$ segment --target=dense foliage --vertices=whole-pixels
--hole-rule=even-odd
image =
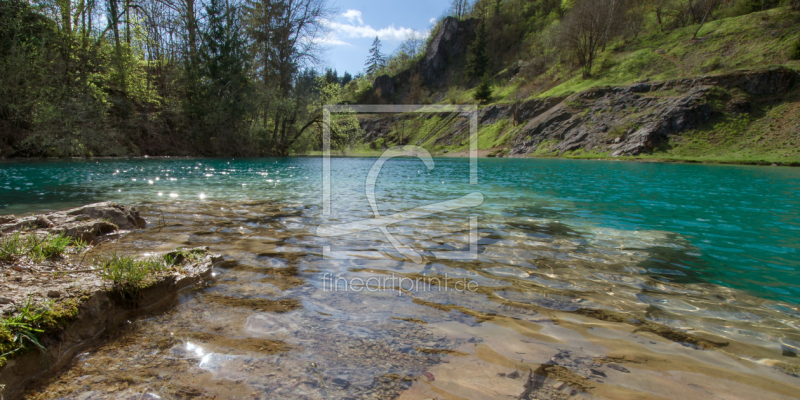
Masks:
[[[326,87],[329,83],[312,69],[319,53],[318,39],[325,35],[324,20],[332,14],[323,0],[46,0],[3,0],[0,10],[0,153],[7,156],[194,155],[244,155],[287,154],[319,146],[322,101],[338,102],[339,90]]]
[[[459,103],[489,100],[492,85],[499,92],[503,86],[523,98],[542,93],[576,77],[586,80],[601,75],[623,61],[649,38],[666,37],[688,46],[703,42],[702,28],[711,22],[784,6],[787,13],[799,14],[799,0],[474,0],[451,0],[451,6],[433,29],[434,34],[446,17],[474,21],[475,37],[462,60],[449,60],[447,81],[443,83],[420,82],[418,73],[426,44],[424,39],[420,47],[414,45],[417,41],[412,38],[386,59],[384,67],[372,69],[345,86],[344,99],[354,102],[454,102]],[[370,84],[380,75],[396,76],[395,85],[404,86],[391,98],[376,95]],[[788,59],[800,59],[798,44],[784,50]],[[709,55],[709,65],[701,73],[712,71],[720,64]],[[685,28],[691,30],[688,36],[669,36],[671,32],[681,31]],[[640,71],[655,63],[642,60]],[[673,60],[668,56],[659,56],[651,53],[650,58]],[[636,71],[626,71],[632,77],[642,75]],[[490,82],[482,77],[488,74]]]
[[[432,36],[413,34],[390,56],[383,55],[378,37],[373,44],[364,73],[339,75],[335,70],[315,72],[327,25],[333,14],[324,0],[3,0],[0,4],[0,156],[238,155],[287,155],[320,149],[324,103],[404,103],[498,101],[543,94],[569,81],[559,93],[572,91],[592,79],[604,80],[613,69],[613,83],[642,78],[642,72],[661,61],[675,62],[675,58],[659,49],[638,51],[636,46],[653,39],[705,46],[701,29],[714,21],[783,6],[789,13],[800,14],[800,0],[452,0],[452,6],[432,28],[434,34],[445,17],[474,21],[475,37],[463,58],[448,66],[448,80],[442,84],[426,82],[419,69]],[[360,140],[358,126],[352,115],[336,115],[332,121],[333,145],[352,145]],[[397,92],[389,97],[372,86],[381,74],[393,77]],[[699,74],[717,70],[728,60],[704,55]],[[794,38],[790,47],[780,49],[787,59],[800,59],[800,38]],[[675,35],[685,29],[694,33]]]

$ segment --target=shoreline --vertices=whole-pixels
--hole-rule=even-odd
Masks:
[[[2,221],[0,228],[3,249],[1,285],[4,289],[0,301],[0,390],[0,397],[7,399],[19,398],[32,381],[57,374],[69,365],[76,354],[97,348],[111,335],[126,329],[133,318],[157,314],[172,307],[177,294],[196,285],[210,276],[213,265],[222,260],[208,253],[206,248],[171,251],[163,255],[163,270],[148,270],[145,276],[134,279],[131,271],[113,270],[109,259],[130,260],[129,268],[145,265],[153,260],[136,261],[136,255],[127,258],[109,254],[104,261],[100,259],[85,262],[97,245],[116,240],[130,232],[144,228],[146,223],[135,209],[108,203],[96,203],[78,208]],[[34,249],[9,256],[8,249],[22,242],[30,243],[31,238],[38,238],[41,249],[63,238],[61,245],[72,240],[72,245],[44,259]],[[102,265],[94,268],[99,261]]]
[[[716,165],[772,166],[787,167],[800,167],[800,161],[781,162],[762,160],[708,160],[697,158],[678,159],[670,158],[647,158],[635,156],[605,157],[584,157],[576,156],[566,157],[552,156],[518,155],[496,157],[492,155],[498,149],[483,149],[478,151],[478,157],[487,159],[496,158],[546,160],[606,161],[623,162],[654,163],[691,164]],[[113,161],[124,160],[141,161],[145,160],[206,159],[218,160],[223,159],[241,159],[245,160],[275,158],[320,158],[323,154],[311,153],[280,156],[239,157],[225,156],[135,156],[113,157],[40,157],[8,158],[0,157],[0,163],[29,162],[85,161]],[[375,152],[332,154],[331,158],[379,158],[383,152]],[[450,152],[444,153],[440,151],[431,155],[435,158],[469,158],[469,151]]]

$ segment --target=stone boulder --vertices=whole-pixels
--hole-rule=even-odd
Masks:
[[[4,223],[0,224],[0,233],[6,234],[24,230],[29,230],[38,235],[44,235],[48,234],[55,235],[61,234],[90,243],[98,236],[120,230],[129,230],[145,228],[146,222],[135,207],[128,207],[108,202],[103,202],[84,206],[72,209],[44,214],[25,217],[17,219],[10,216],[4,218]]]

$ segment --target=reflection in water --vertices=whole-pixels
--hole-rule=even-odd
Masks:
[[[489,222],[481,227],[477,261],[437,260],[431,251],[461,250],[469,240],[455,213],[401,222],[391,230],[400,242],[422,250],[425,265],[411,264],[378,231],[362,231],[341,237],[321,238],[314,235],[319,208],[267,202],[220,202],[205,200],[146,206],[142,210],[151,222],[163,216],[167,226],[155,226],[100,246],[97,251],[162,252],[181,246],[206,245],[225,256],[211,283],[183,296],[179,305],[168,313],[134,322],[131,330],[75,360],[72,368],[47,382],[32,398],[246,398],[250,399],[429,398],[647,398],[656,395],[669,398],[795,398],[800,391],[796,365],[800,337],[798,312],[793,306],[760,299],[726,287],[686,279],[694,272],[680,266],[702,264],[694,246],[680,236],[666,232],[568,226],[555,220],[533,219],[516,214],[484,216]],[[461,290],[441,280],[445,277],[475,281],[474,290]],[[416,281],[414,286],[385,286],[387,275]],[[332,247],[331,257],[323,258],[323,245]],[[336,277],[347,284],[329,284]]]

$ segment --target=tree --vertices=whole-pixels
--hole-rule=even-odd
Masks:
[[[372,74],[385,65],[386,59],[384,55],[380,51],[381,43],[380,39],[376,36],[371,47],[369,51],[369,56],[365,64],[367,68],[367,74]]]
[[[450,15],[454,17],[459,19],[463,19],[471,10],[471,5],[469,0],[452,0],[450,8]]]
[[[341,86],[345,86],[346,85],[353,80],[353,78],[351,74],[348,72],[346,70],[341,79]]]
[[[567,48],[572,51],[583,71],[583,78],[590,77],[593,63],[599,51],[604,48],[607,43],[621,32],[620,28],[626,26],[623,22],[628,9],[628,2],[624,0],[580,0],[566,15],[561,25],[561,36]]]
[[[473,98],[480,103],[490,101],[493,90],[492,89],[490,80],[487,73],[483,78],[480,84],[476,88],[474,95],[473,93]]]
[[[337,71],[334,69],[327,68],[325,72],[324,78],[327,84],[328,83],[340,83]]]
[[[406,54],[412,58],[423,51],[424,51],[425,41],[425,36],[413,30],[406,38],[400,46],[399,51]]]
[[[468,56],[466,70],[468,77],[472,79],[479,79],[484,77],[488,72],[489,58],[487,52],[487,42],[488,40],[486,30],[485,23],[481,22],[478,27],[475,40],[470,46],[468,50]]]
[[[206,7],[206,15],[207,27],[202,36],[202,43],[199,53],[199,64],[202,78],[203,122],[203,141],[226,153],[230,153],[235,144],[235,134],[247,110],[246,106],[249,83],[247,72],[249,66],[245,40],[241,34],[241,27],[239,15],[234,8],[223,4],[223,0],[210,0]]]

